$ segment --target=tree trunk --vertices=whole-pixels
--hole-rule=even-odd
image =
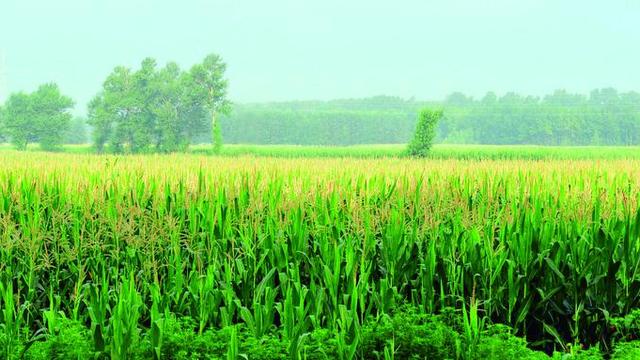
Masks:
[[[222,138],[218,122],[216,119],[216,116],[215,112],[212,112],[212,147],[214,154],[219,154],[221,150],[222,146]]]

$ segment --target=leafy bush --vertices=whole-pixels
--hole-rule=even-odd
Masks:
[[[433,144],[433,141],[436,135],[436,131],[439,120],[443,117],[443,112],[440,110],[436,110],[422,109],[418,116],[418,121],[413,139],[411,141],[408,146],[408,153],[410,156],[423,157],[427,156]]]
[[[436,316],[416,313],[414,309],[404,307],[403,311],[395,313],[392,317],[382,316],[379,321],[366,325],[363,329],[363,344],[361,350],[361,354],[375,354],[381,358],[385,347],[393,339],[396,357],[402,359],[421,359],[425,358],[434,359],[458,358],[461,339],[460,335]]]
[[[513,336],[509,327],[502,325],[493,325],[488,328],[475,349],[471,352],[474,359],[488,359],[501,360],[520,359],[535,360],[549,358],[544,353],[531,350],[527,347],[527,343],[525,339]]]
[[[640,359],[640,341],[633,341],[625,343],[621,343],[616,346],[611,359],[614,360],[627,360]]]
[[[636,309],[631,311],[630,313],[623,317],[619,317],[610,319],[611,328],[614,332],[617,338],[621,340],[635,340],[640,339],[640,310]]]
[[[33,343],[31,347],[25,352],[25,359],[31,360],[70,359],[88,359],[95,356],[89,329],[82,325],[69,319],[60,318],[56,334],[49,334],[45,341]]]

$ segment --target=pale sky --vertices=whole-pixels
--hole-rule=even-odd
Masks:
[[[78,103],[76,112],[83,113],[87,103],[98,91],[107,74],[117,65],[137,66],[144,57],[154,57],[162,64],[173,59],[186,69],[212,51],[220,54],[228,64],[231,101],[244,102],[365,97],[383,94],[437,101],[456,90],[478,97],[490,90],[502,93],[510,90],[539,96],[558,88],[585,93],[593,88],[612,86],[624,91],[640,89],[640,0],[441,0],[437,1],[411,0],[378,1],[374,0],[230,0],[226,1],[182,0],[0,0],[0,67],[5,57],[4,82],[5,92],[35,89],[41,83],[54,81]]]

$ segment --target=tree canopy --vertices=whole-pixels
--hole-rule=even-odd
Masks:
[[[97,150],[129,153],[182,151],[194,143],[213,143],[214,152],[220,150],[222,134],[228,143],[263,144],[336,145],[408,143],[413,135],[419,110],[424,107],[444,109],[448,116],[439,122],[434,143],[484,144],[585,145],[640,145],[640,94],[635,92],[619,92],[613,88],[597,89],[586,95],[559,90],[540,98],[511,93],[499,96],[491,91],[477,100],[458,91],[439,102],[427,102],[386,96],[326,101],[300,101],[252,104],[235,104],[230,114],[224,63],[219,56],[212,55],[187,70],[182,70],[174,62],[159,68],[154,59],[145,59],[137,70],[117,66],[106,79],[101,90],[89,105],[87,123],[91,126],[90,133]],[[14,93],[0,109],[0,141],[9,141],[22,150],[30,143],[40,143],[43,149],[57,149],[63,143],[85,143],[89,132],[83,119],[71,120],[69,112],[73,102],[62,94],[55,84],[45,84],[33,93]]]
[[[69,97],[63,96],[55,83],[41,85],[34,93],[26,93],[22,92],[11,94],[2,111],[2,120],[5,133],[15,147],[20,150],[24,150],[29,143],[39,143],[44,150],[58,150],[63,142],[65,132],[68,128],[71,116],[69,111],[74,103]]]
[[[510,93],[499,96],[491,92],[478,99],[456,92],[440,102],[426,102],[394,97],[376,97],[360,99],[325,101],[308,101],[256,104],[235,104],[233,113],[221,120],[222,133],[228,143],[330,145],[406,143],[412,138],[419,110],[424,107],[443,108],[447,116],[439,122],[435,142],[467,144],[523,144],[546,145],[640,145],[640,94],[635,92],[620,93],[613,88],[595,89],[588,95],[575,94],[562,90],[558,90],[546,96],[536,97]]]
[[[93,140],[97,151],[104,151],[107,146],[110,151],[135,153],[146,152],[171,152],[185,150],[192,140],[216,125],[208,120],[215,119],[216,113],[228,113],[229,103],[226,97],[227,82],[224,77],[225,66],[220,57],[216,55],[210,55],[200,64],[194,65],[190,71],[183,71],[173,62],[162,68],[158,68],[156,61],[150,58],[143,60],[139,69],[134,71],[122,66],[116,67],[104,82],[102,90],[89,104],[89,123],[93,128]]]

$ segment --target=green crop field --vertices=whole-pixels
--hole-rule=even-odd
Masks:
[[[640,1],[426,1],[49,1],[0,1],[0,360],[640,360],[640,46]]]
[[[640,159],[640,146],[544,146],[522,145],[460,145],[436,144],[429,157],[433,159],[492,160],[559,160],[563,159],[572,160],[607,160]],[[221,151],[221,156],[251,156],[289,158],[333,158],[337,157],[360,158],[375,158],[400,157],[404,155],[406,145],[398,144],[338,146],[282,145],[252,145],[226,144]],[[88,154],[95,152],[90,145],[65,145],[63,149],[65,153]],[[202,155],[207,155],[211,153],[211,145],[193,145],[187,152]],[[14,148],[9,144],[0,144],[0,151],[9,151]],[[31,144],[28,150],[36,152],[40,150],[39,145]]]
[[[639,335],[640,275],[640,160],[423,160],[397,159],[211,157],[195,155],[108,156],[4,151],[0,153],[0,352],[3,358],[145,358],[354,359],[481,359],[544,358],[555,351],[556,358],[600,358],[600,353],[630,359],[639,354],[633,339]]]

